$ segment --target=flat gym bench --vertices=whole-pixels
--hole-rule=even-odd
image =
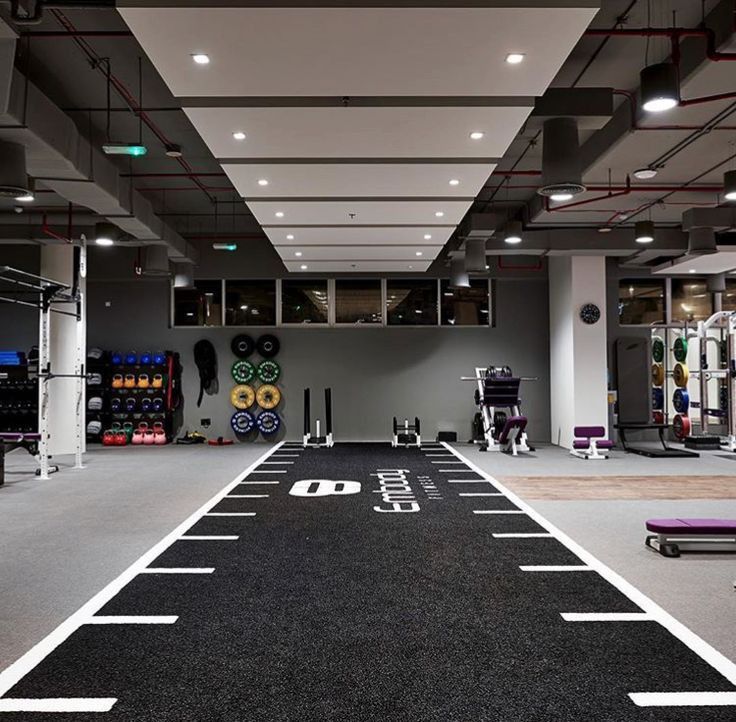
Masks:
[[[720,519],[686,518],[684,519],[651,519],[646,522],[646,529],[655,533],[647,536],[645,542],[646,546],[657,551],[665,557],[679,557],[681,551],[736,551],[736,520]]]

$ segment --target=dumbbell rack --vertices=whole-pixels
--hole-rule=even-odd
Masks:
[[[87,411],[87,421],[95,419],[101,421],[103,431],[111,428],[114,423],[122,425],[126,422],[131,422],[136,428],[140,422],[147,422],[150,428],[155,422],[162,422],[169,442],[176,433],[175,415],[178,405],[180,382],[180,365],[178,353],[166,351],[164,364],[111,364],[111,353],[105,352],[101,360],[97,362],[91,361],[89,371],[100,373],[102,377],[102,386],[87,385],[87,403],[91,396],[101,396],[103,401],[102,411]],[[147,374],[151,380],[155,374],[162,374],[164,382],[162,388],[112,388],[112,379],[115,374],[135,375],[137,381],[140,374]],[[111,408],[112,400],[117,397],[124,403],[126,398],[133,396],[136,400],[136,409],[131,412],[123,410],[114,413]],[[140,408],[142,398],[163,398],[164,408],[159,412],[143,412]],[[101,442],[101,435],[96,438],[88,436],[88,440]]]
[[[18,432],[25,433],[36,432],[38,428],[38,378],[29,378],[28,365],[21,365],[0,365],[0,432]]]

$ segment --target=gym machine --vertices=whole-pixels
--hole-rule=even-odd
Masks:
[[[303,446],[305,448],[311,447],[316,448],[324,447],[329,448],[334,445],[332,429],[332,419],[331,388],[325,388],[324,392],[325,402],[325,435],[321,436],[321,423],[319,419],[316,420],[316,435],[312,437],[311,430],[310,399],[310,388],[304,389],[304,423]]]
[[[537,381],[537,377],[514,377],[511,368],[507,366],[500,367],[490,366],[488,367],[476,367],[474,376],[460,378],[465,381],[474,381],[477,385],[474,396],[480,419],[479,437],[473,439],[474,443],[480,443],[480,451],[511,451],[515,456],[518,451],[528,452],[535,450],[529,445],[526,430],[526,418],[521,414],[519,393],[521,381]],[[509,412],[508,418],[504,409]]]
[[[399,446],[421,448],[421,442],[420,421],[418,417],[415,417],[413,425],[409,423],[408,418],[405,418],[403,424],[399,425],[397,417],[393,417],[393,424],[392,447],[396,448]]]

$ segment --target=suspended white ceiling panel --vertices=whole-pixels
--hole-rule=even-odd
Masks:
[[[399,244],[403,246],[422,246],[428,243],[444,245],[454,231],[455,226],[427,226],[421,227],[411,226],[385,227],[375,226],[336,227],[295,227],[291,226],[277,227],[270,226],[263,230],[274,245],[281,246],[331,246],[354,245],[362,246]]]
[[[731,271],[736,268],[736,251],[728,250],[710,254],[695,256],[682,256],[653,269],[652,273],[663,275],[684,274],[688,273],[701,274],[711,274]]]
[[[396,245],[388,246],[308,246],[304,247],[282,246],[274,246],[283,260],[295,261],[299,259],[303,263],[315,260],[354,261],[380,261],[387,260],[408,262],[432,260],[442,251],[442,246],[418,246],[404,247]],[[303,255],[295,256],[297,252]]]
[[[414,200],[387,201],[286,201],[254,200],[247,204],[257,221],[263,226],[282,226],[305,225],[319,226],[402,225],[417,225],[423,228],[434,223],[443,226],[449,223],[457,225],[471,205],[471,201],[465,200],[422,201]]]
[[[353,198],[384,197],[465,198],[472,201],[496,166],[483,163],[465,164],[443,163],[384,164],[372,163],[364,164],[342,163],[284,164],[222,164],[223,168],[240,195],[246,199],[287,198]]]
[[[532,109],[531,103],[526,107],[329,107],[185,108],[186,113],[216,158],[446,158],[501,158]],[[482,139],[472,140],[469,134],[478,130],[485,134]],[[244,132],[247,139],[240,141],[233,138],[233,132]]]
[[[122,7],[142,2],[118,2],[118,9],[174,94],[180,97],[294,96],[541,96],[596,13],[597,2],[571,2],[575,7],[523,7],[509,1],[510,7],[452,7],[409,7],[311,8],[287,7]],[[506,56],[512,52],[526,54],[525,61],[517,66],[505,63]],[[204,53],[210,56],[209,65],[195,65],[190,56],[195,53]]]
[[[398,273],[403,272],[411,274],[424,272],[429,268],[431,261],[412,262],[388,261],[315,261],[307,264],[302,261],[284,261],[287,271],[300,273],[307,277],[317,273]],[[302,266],[308,266],[304,270]]]

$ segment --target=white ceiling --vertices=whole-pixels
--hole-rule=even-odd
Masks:
[[[736,252],[730,249],[713,254],[709,254],[698,256],[686,257],[681,260],[675,259],[672,266],[662,267],[652,271],[654,273],[662,275],[687,273],[691,272],[703,275],[707,275],[730,271],[736,268]]]
[[[187,114],[216,158],[355,158],[494,158],[501,157],[532,109],[531,100],[527,106],[491,107],[484,106],[456,107],[451,106],[413,107],[302,107],[230,108],[208,107],[184,108]],[[469,136],[472,131],[483,131],[485,135],[481,140],[471,140]],[[232,134],[236,131],[246,132],[245,141],[236,141]]]
[[[496,167],[483,163],[469,164],[443,163],[383,164],[324,163],[278,164],[247,164],[223,164],[222,166],[238,192],[246,199],[287,198],[361,198],[384,197],[466,198],[471,202]],[[268,180],[268,185],[260,186],[258,180]],[[458,185],[450,185],[450,180],[459,181]]]
[[[284,264],[289,272],[293,272],[305,274],[322,273],[382,273],[405,272],[409,274],[425,272],[430,267],[430,261],[414,262],[380,261],[320,261],[305,263],[301,260],[295,261],[284,261]],[[304,264],[307,268],[303,269]]]
[[[389,7],[295,7],[292,1],[276,7],[211,7],[209,3],[176,2],[156,8],[156,0],[122,0],[117,8],[198,130],[271,240],[277,245],[288,244],[284,231],[309,244],[321,259],[309,264],[309,271],[408,271],[406,259],[415,253],[426,232],[434,235],[421,263],[414,261],[412,271],[423,271],[439,252],[529,115],[535,97],[543,94],[598,9],[596,0],[532,0],[528,4],[493,0],[463,7],[449,0],[440,7],[410,7],[402,0]],[[524,62],[513,66],[504,60],[511,51],[525,54]],[[190,55],[206,52],[211,63],[197,66]],[[299,271],[302,263],[288,261],[287,269]],[[472,131],[483,131],[483,139],[470,140]],[[233,139],[235,130],[247,134],[243,141]]]
[[[441,245],[428,246],[430,245],[405,247],[400,245],[370,246],[345,245],[337,247],[333,245],[323,246],[308,246],[302,247],[277,245],[275,247],[280,256],[285,260],[295,261],[298,257],[302,263],[314,260],[325,261],[375,261],[379,260],[394,261],[405,261],[411,263],[417,260],[433,259],[441,249]],[[295,256],[297,252],[303,255]]]

